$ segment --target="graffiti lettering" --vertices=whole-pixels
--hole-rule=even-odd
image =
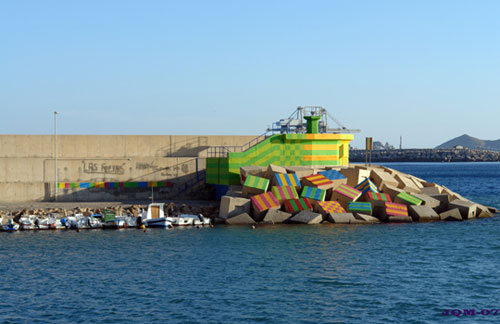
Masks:
[[[122,165],[112,164],[102,163],[88,162],[82,161],[83,167],[83,172],[89,174],[120,174],[120,175],[125,173],[125,163],[120,164]]]

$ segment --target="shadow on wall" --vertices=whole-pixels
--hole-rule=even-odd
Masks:
[[[192,138],[182,141],[178,141],[168,146],[160,148],[156,153],[157,156],[172,157],[198,157],[200,153],[208,149],[209,148],[208,141],[208,137],[195,137],[197,138]]]
[[[162,179],[162,173],[165,168],[160,168],[144,174],[137,178],[132,178],[125,181],[107,177],[105,182],[99,179],[89,182],[59,182],[58,191],[58,201],[65,202],[115,201],[122,202],[151,201],[153,196],[155,201],[178,200],[211,200],[215,199],[215,190],[213,186],[205,184],[206,174],[205,170],[197,170],[192,173],[180,176],[165,178],[159,181],[144,181],[144,179]],[[45,201],[54,201],[53,190],[54,192],[53,183],[45,183]],[[181,168],[190,161],[173,166],[173,168]]]

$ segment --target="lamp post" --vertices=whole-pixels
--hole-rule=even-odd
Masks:
[[[58,112],[56,110],[54,113],[54,150],[55,170],[55,201],[59,200],[58,199],[58,176],[57,158],[58,157],[57,150],[57,116]]]

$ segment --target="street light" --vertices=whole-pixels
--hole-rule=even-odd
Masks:
[[[58,157],[57,150],[57,116],[58,112],[56,110],[54,113],[54,142],[55,147],[54,151],[55,169],[55,201],[59,200],[58,199],[58,177],[57,159],[57,155]]]

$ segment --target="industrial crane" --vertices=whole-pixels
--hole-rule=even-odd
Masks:
[[[344,126],[324,108],[321,106],[300,106],[286,119],[282,119],[274,123],[271,128],[267,130],[271,132],[288,133],[306,133],[306,124],[304,121],[304,117],[313,115],[322,117],[319,123],[319,133],[359,133],[360,129],[349,129]],[[328,117],[336,123],[338,128],[329,128],[328,123]]]

